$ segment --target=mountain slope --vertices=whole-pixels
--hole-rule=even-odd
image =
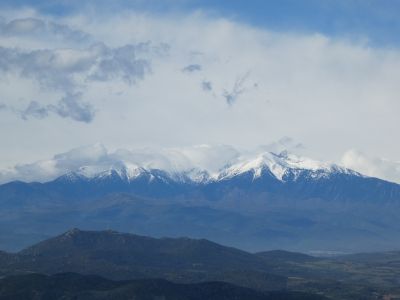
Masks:
[[[26,298],[32,293],[50,295],[48,299],[55,299],[59,292],[66,297],[82,292],[96,291],[96,296],[102,291],[118,291],[117,295],[121,295],[119,288],[123,285],[123,290],[135,294],[135,289],[125,289],[126,282],[115,282],[108,279],[121,280],[142,279],[134,282],[150,282],[143,291],[146,295],[153,295],[151,291],[159,290],[161,294],[171,290],[163,284],[164,280],[153,280],[153,278],[160,278],[178,283],[201,283],[205,288],[204,292],[217,291],[208,282],[222,281],[239,286],[254,289],[270,295],[270,291],[284,290],[309,292],[328,296],[332,299],[381,299],[383,295],[399,293],[398,282],[400,267],[398,263],[399,252],[363,254],[333,258],[316,258],[304,254],[277,250],[252,254],[206,241],[184,238],[170,239],[157,239],[129,234],[123,234],[111,231],[92,232],[74,229],[63,234],[32,246],[18,253],[0,253],[0,276],[21,275],[30,275],[26,276],[9,277],[0,283],[0,295],[4,295],[4,291],[16,299],[15,293],[25,293]],[[37,272],[49,274],[74,271],[89,276],[75,275],[58,275],[49,277],[31,274]],[[288,295],[287,292],[272,294],[279,299],[280,295]],[[185,291],[173,289],[180,292],[175,296],[184,295]],[[109,279],[98,278],[92,275],[102,276]]]
[[[36,274],[24,275],[9,277],[0,280],[0,299],[4,300],[13,299],[26,299],[55,300],[59,299],[67,300],[72,299],[77,300],[81,299],[90,300],[113,299],[125,299],[148,300],[154,299],[177,300],[222,300],[226,299],[249,300],[312,300],[327,299],[323,297],[310,294],[295,292],[284,291],[268,292],[262,292],[249,289],[222,282],[210,282],[194,284],[178,284],[162,280],[153,279],[129,281],[114,281],[108,280],[95,276],[86,276],[70,273],[64,273],[51,276]]]
[[[118,165],[81,167],[52,181],[44,183],[32,183],[14,182],[0,186],[0,248],[16,250],[72,227],[100,230],[111,227],[121,231],[156,236],[174,236],[185,235],[208,239],[253,251],[258,251],[279,248],[296,251],[325,251],[350,252],[392,249],[400,246],[400,239],[397,234],[400,229],[400,220],[397,212],[400,208],[400,185],[375,178],[366,177],[356,172],[333,165],[296,157],[285,153],[278,154],[265,153],[256,157],[247,158],[226,167],[215,173],[197,169],[183,171],[159,170],[122,162]]]
[[[138,196],[165,199],[172,198],[191,197],[212,200],[224,198],[227,191],[233,189],[249,195],[264,193],[265,199],[319,199],[331,201],[345,201],[378,202],[383,204],[400,202],[400,185],[375,178],[367,177],[351,170],[332,165],[302,159],[285,154],[278,155],[271,153],[265,153],[261,156],[229,166],[211,175],[205,170],[191,170],[191,172],[174,172],[156,169],[146,169],[142,167],[120,164],[105,170],[96,168],[96,172],[89,172],[83,167],[62,176],[52,181],[41,184],[16,182],[0,185],[0,198],[3,205],[17,204],[24,201],[40,199],[83,199],[100,197],[113,193],[126,193]]]
[[[217,281],[222,280],[249,287],[256,287],[264,290],[275,289],[283,289],[286,285],[286,277],[268,274],[269,266],[265,261],[252,254],[236,249],[219,245],[210,241],[185,238],[166,238],[158,239],[130,234],[124,234],[112,231],[84,231],[73,229],[59,236],[49,239],[27,248],[15,254],[8,254],[10,259],[0,262],[0,270],[5,274],[12,274],[16,272],[36,272],[50,274],[61,272],[75,272],[85,274],[95,274],[116,280],[142,278],[163,278],[180,282]]]
[[[131,234],[125,234],[113,231],[84,231],[77,229],[73,229],[61,235],[47,240],[18,252],[22,256],[29,256],[39,260],[44,257],[53,261],[62,261],[67,257],[73,260],[76,253],[89,259],[98,260],[107,260],[119,266],[129,265],[140,267],[156,268],[169,270],[177,268],[190,269],[195,267],[208,270],[251,268],[255,269],[262,268],[261,260],[246,252],[214,243],[207,240],[201,240],[185,238],[165,238],[159,239]]]

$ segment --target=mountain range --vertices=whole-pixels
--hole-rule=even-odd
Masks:
[[[239,160],[216,171],[194,168],[185,170],[152,168],[150,163],[145,166],[123,161],[80,166],[53,180],[42,183],[13,181],[0,186],[0,247],[6,250],[16,250],[70,228],[101,229],[113,228],[117,230],[155,236],[190,236],[207,239],[248,250],[283,249],[314,253],[347,253],[359,251],[400,249],[400,219],[397,212],[400,207],[400,185],[375,178],[365,176],[357,172],[332,164],[318,162],[283,152],[279,154],[265,152],[253,157]]]
[[[137,299],[212,299],[325,299],[351,300],[356,299],[371,300],[400,294],[399,283],[400,268],[399,264],[400,252],[357,254],[327,258],[315,257],[304,254],[278,250],[252,253],[219,244],[203,239],[181,238],[156,238],[113,231],[88,231],[77,229],[71,229],[64,233],[33,245],[14,253],[0,251],[0,299],[126,299],[133,296]]]

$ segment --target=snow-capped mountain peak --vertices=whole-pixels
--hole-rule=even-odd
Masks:
[[[196,167],[184,169],[161,169],[145,166],[127,161],[122,161],[82,166],[70,173],[75,175],[69,175],[70,179],[82,178],[91,179],[102,179],[113,176],[117,176],[122,179],[129,182],[145,174],[150,182],[156,178],[163,180],[167,179],[177,182],[190,182],[198,184],[228,179],[252,171],[254,179],[258,178],[267,173],[271,174],[277,179],[284,182],[289,174],[292,181],[296,179],[303,172],[308,172],[310,177],[314,178],[325,177],[333,173],[344,173],[356,175],[361,175],[356,172],[341,167],[334,164],[318,161],[294,155],[285,151],[278,154],[271,152],[264,152],[257,155],[240,156],[217,172]]]
[[[125,162],[119,162],[111,165],[107,164],[92,165],[88,165],[82,166],[75,170],[71,170],[67,175],[68,178],[77,178],[96,179],[100,179],[109,177],[115,175],[125,180],[129,181],[133,180],[138,177],[142,174],[148,171],[139,165]]]
[[[254,175],[254,178],[260,177],[264,171],[268,171],[279,180],[284,180],[285,174],[290,171],[313,171],[322,171],[325,173],[332,171],[342,169],[335,165],[297,156],[284,151],[279,154],[277,154],[270,152],[265,152],[258,155],[254,158],[243,159],[237,163],[227,168],[221,172],[219,178],[222,179],[233,177],[246,172],[252,171]]]

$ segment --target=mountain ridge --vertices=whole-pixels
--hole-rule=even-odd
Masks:
[[[230,190],[244,189],[246,193],[256,189],[255,193],[264,192],[283,195],[286,197],[295,197],[301,199],[315,199],[324,198],[356,201],[368,198],[384,198],[384,201],[400,201],[400,185],[377,178],[365,176],[355,171],[341,167],[335,164],[323,163],[283,152],[279,154],[271,152],[265,152],[261,154],[224,167],[217,172],[211,173],[204,169],[193,169],[181,171],[173,171],[140,166],[136,164],[120,162],[116,164],[104,166],[83,166],[62,175],[53,180],[42,183],[25,183],[18,181],[0,185],[0,189],[5,187],[16,186],[22,191],[32,187],[42,193],[60,194],[60,197],[71,195],[75,197],[94,197],[103,196],[110,193],[127,193],[145,197],[167,198],[176,197],[201,197],[206,199],[211,197],[222,198],[229,185]]]
[[[0,274],[7,275],[36,272],[46,274],[55,274],[61,272],[74,272],[88,275],[93,274],[116,280],[147,278],[162,278],[184,283],[208,281],[220,281],[227,277],[234,284],[243,285],[242,282],[244,274],[251,274],[255,281],[248,287],[255,287],[257,283],[262,281],[264,289],[284,289],[286,284],[286,277],[268,273],[270,268],[265,259],[244,251],[215,243],[205,239],[194,239],[185,237],[177,238],[156,238],[108,230],[98,231],[80,230],[76,228],[52,238],[41,241],[16,253],[4,253],[4,259],[0,259]]]
[[[318,176],[328,176],[333,173],[339,173],[350,174],[356,176],[366,176],[347,168],[341,167],[335,164],[318,162],[310,159],[296,156],[285,151],[278,154],[271,152],[266,152],[259,154],[255,157],[246,158],[242,158],[237,162],[233,162],[216,171],[212,171],[195,167],[188,170],[171,170],[142,166],[138,164],[132,164],[121,161],[115,164],[103,168],[96,166],[82,166],[76,170],[71,170],[64,175],[66,179],[80,178],[95,179],[117,175],[122,179],[129,181],[141,176],[151,175],[149,180],[155,179],[154,173],[161,175],[159,178],[168,178],[174,181],[179,181],[205,184],[218,181],[225,180],[250,171],[254,174],[254,178],[261,177],[263,172],[269,172],[277,179],[281,181],[285,181],[290,173],[291,175],[306,171],[310,171],[314,178],[318,178]]]
[[[0,253],[0,300],[6,290],[19,296],[21,291],[38,292],[55,292],[63,287],[69,288],[89,286],[107,288],[133,281],[138,282],[151,282],[150,287],[155,288],[161,283],[171,282],[175,285],[202,285],[215,292],[214,285],[235,286],[273,295],[272,299],[281,299],[277,296],[293,295],[304,296],[312,294],[326,296],[330,299],[380,299],[385,295],[399,293],[398,282],[400,251],[394,252],[357,254],[334,257],[315,257],[299,253],[278,250],[250,253],[202,239],[182,238],[156,238],[107,230],[100,231],[82,230],[76,228],[42,241],[16,253]],[[16,296],[5,299],[25,298]],[[147,296],[151,290],[146,289]]]
[[[217,180],[194,181],[181,172],[172,177],[165,171],[156,169],[150,170],[141,169],[134,178],[126,175],[134,173],[110,171],[94,178],[72,173],[44,183],[11,182],[0,186],[0,248],[17,249],[71,227],[82,227],[88,229],[103,229],[112,227],[118,230],[154,235],[186,235],[205,238],[233,246],[259,251],[274,248],[298,251],[329,251],[350,253],[365,250],[383,250],[397,247],[400,243],[397,232],[400,228],[397,211],[400,207],[400,185],[375,178],[363,176],[356,172],[330,166],[320,169],[320,165],[288,158],[295,167],[307,165],[310,169],[288,168],[280,181],[261,160],[248,168],[241,166],[238,173],[236,169]],[[286,154],[282,154],[280,159],[286,161]]]
[[[261,176],[263,172],[267,171],[280,181],[285,181],[288,176],[284,177],[286,173],[293,175],[303,171],[310,171],[314,177],[323,176],[327,176],[331,173],[344,173],[366,177],[360,173],[333,163],[317,161],[309,158],[299,156],[283,151],[279,153],[265,151],[254,155],[242,155],[232,160],[227,162],[224,166],[217,169],[193,164],[182,165],[182,163],[171,161],[166,165],[161,164],[156,161],[136,162],[121,158],[113,161],[106,160],[97,162],[76,164],[73,168],[68,168],[60,174],[54,176],[50,179],[39,182],[44,183],[56,180],[61,178],[65,180],[102,179],[100,178],[116,176],[128,181],[133,180],[138,177],[147,175],[152,178],[157,174],[161,177],[178,182],[206,183],[218,181],[230,178],[250,171],[254,173],[254,178]]]

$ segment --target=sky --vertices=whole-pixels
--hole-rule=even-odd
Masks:
[[[264,149],[284,148],[320,160],[334,162],[369,175],[400,182],[399,98],[400,92],[400,20],[396,15],[400,8],[400,2],[392,0],[318,0],[234,1],[211,0],[63,1],[5,1],[0,2],[0,182],[16,179],[34,180],[45,178],[54,163],[68,166],[81,164],[100,153],[119,153],[125,150],[143,153],[147,151],[194,153],[202,159],[205,152],[212,157],[211,164],[219,165],[216,161],[233,154]]]

